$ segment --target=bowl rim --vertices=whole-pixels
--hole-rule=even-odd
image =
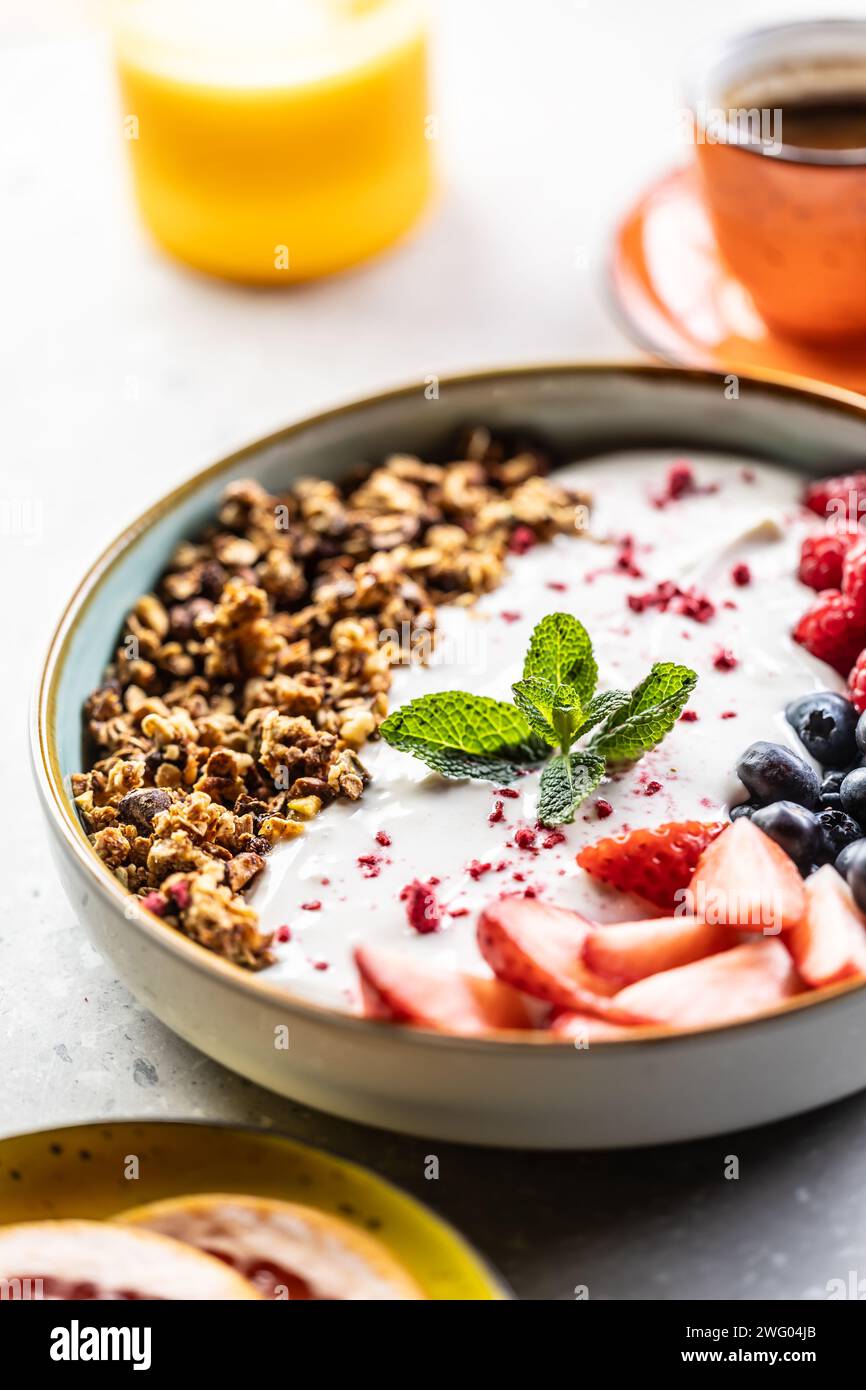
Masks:
[[[51,633],[39,672],[31,708],[31,761],[43,809],[63,843],[89,877],[106,906],[123,912],[128,929],[141,932],[152,944],[214,981],[278,1007],[283,1014],[357,1034],[391,1036],[414,1045],[485,1054],[504,1049],[530,1057],[540,1049],[560,1055],[576,1051],[573,1041],[550,1038],[549,1031],[501,1030],[480,1036],[449,1034],[421,1026],[369,1018],[295,996],[256,973],[245,971],[193,941],[140,905],[93,850],[74,810],[59,763],[55,733],[58,682],[77,624],[130,545],[186,498],[265,449],[355,413],[417,395],[423,386],[414,381],[397,387],[363,396],[302,418],[231,453],[187,477],[132,520],[107,544],[77,583]],[[663,364],[599,359],[510,365],[440,375],[440,388],[474,384],[494,386],[518,379],[623,374],[633,379],[687,381],[705,385],[725,380],[726,372]],[[591,1053],[703,1039],[772,1022],[781,1023],[811,1007],[847,997],[866,988],[866,981],[855,978],[815,989],[744,1019],[680,1030],[652,1024],[634,1028],[628,1037],[598,1040],[588,1049]],[[866,396],[780,371],[736,372],[739,380],[769,393],[857,416],[866,426]]]
[[[5,1144],[38,1139],[58,1140],[79,1130],[102,1131],[127,1126],[148,1127],[214,1129],[259,1140],[273,1140],[319,1159],[323,1158],[374,1181],[376,1185],[404,1200],[430,1218],[460,1246],[464,1255],[474,1262],[493,1294],[505,1301],[516,1301],[516,1295],[510,1284],[484,1252],[453,1223],[430,1204],[401,1184],[381,1175],[377,1170],[328,1146],[310,1143],[278,1128],[268,1128],[249,1123],[203,1117],[122,1115],[76,1121],[0,1135],[0,1155]]]

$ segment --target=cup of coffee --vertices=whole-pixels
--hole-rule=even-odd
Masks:
[[[773,330],[801,340],[834,341],[866,337],[866,19],[797,22],[754,31],[732,41],[701,60],[691,95],[692,131],[704,197],[719,247],[732,272],[750,292],[759,313]]]

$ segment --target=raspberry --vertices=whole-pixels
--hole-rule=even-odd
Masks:
[[[820,479],[808,487],[804,496],[804,505],[824,518],[831,514],[855,523],[859,520],[860,510],[866,503],[866,473],[859,472],[854,474]]]
[[[752,577],[750,567],[744,562],[740,562],[735,564],[732,570],[731,576],[733,583],[739,587],[744,587],[750,585]]]
[[[838,589],[842,587],[843,563],[850,541],[844,533],[830,532],[822,535],[807,537],[802,543],[798,575],[802,583],[818,591],[829,589]]]
[[[828,663],[844,677],[850,669],[864,646],[864,625],[850,599],[837,590],[831,589],[822,592],[793,629],[794,640],[804,646],[812,655]]]
[[[656,906],[671,911],[677,904],[677,893],[688,887],[700,856],[705,848],[724,828],[723,824],[688,821],[667,823],[651,829],[641,829],[600,840],[582,850],[577,857],[578,864],[592,876],[621,890],[638,893]]]
[[[857,540],[847,551],[844,559],[841,590],[854,606],[860,619],[866,620],[866,538]]]
[[[848,677],[848,697],[856,709],[861,712],[866,711],[866,649],[859,655]]]

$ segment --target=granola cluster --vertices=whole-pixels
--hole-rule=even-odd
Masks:
[[[358,751],[386,717],[392,665],[423,636],[434,637],[437,604],[470,602],[500,583],[508,551],[583,526],[587,500],[545,478],[549,460],[534,447],[510,448],[480,427],[463,439],[457,461],[441,464],[393,454],[360,481],[343,485],[304,477],[278,498],[248,479],[228,486],[216,523],[199,540],[181,543],[155,592],[142,596],[126,619],[114,660],[84,708],[90,770],[73,776],[74,800],[94,849],[132,894],[193,939],[241,966],[257,969],[271,962],[270,944],[244,894],[262,870],[271,846],[303,833],[304,824],[335,798],[358,799],[368,779]]]

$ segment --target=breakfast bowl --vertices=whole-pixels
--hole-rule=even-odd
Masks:
[[[510,904],[547,897],[589,915],[631,921],[641,913],[574,865],[604,834],[697,817],[716,833],[743,791],[732,771],[749,740],[781,738],[785,703],[805,689],[841,686],[834,670],[790,641],[790,628],[810,598],[788,553],[801,522],[798,494],[810,476],[852,473],[866,453],[866,415],[857,397],[798,383],[646,366],[566,365],[497,370],[410,386],[322,414],[252,445],[188,480],[129,526],[90,569],[59,620],[40,677],[32,724],[33,761],[53,853],[65,891],[96,946],[140,1001],[179,1035],[221,1063],[280,1094],[352,1120],[444,1140],[529,1148],[604,1148],[683,1140],[776,1120],[866,1087],[866,1059],[857,1043],[866,1005],[860,974],[853,970],[757,993],[744,1013],[676,1015],[600,1005],[586,1035],[574,1010],[556,1026],[534,1026],[539,994],[522,974],[489,1028],[474,1026],[501,969],[485,907],[507,881]],[[460,683],[500,695],[537,619],[553,608],[578,607],[595,639],[600,666],[633,679],[637,657],[668,672],[672,656],[693,656],[702,673],[691,722],[675,722],[667,740],[549,833],[539,833],[531,779],[504,768],[518,788],[432,777],[397,746],[354,738],[374,772],[368,792],[347,732],[338,772],[352,793],[305,826],[262,809],[255,827],[279,841],[230,930],[192,924],[184,875],[169,875],[167,891],[139,889],[148,840],[118,867],[113,812],[98,820],[111,787],[80,776],[88,763],[81,714],[112,658],[125,615],[155,586],[174,552],[214,521],[227,486],[247,478],[275,497],[301,477],[319,480],[301,499],[319,517],[329,482],[393,455],[398,463],[385,481],[442,478],[432,460],[447,460],[466,426],[475,430],[463,460],[498,436],[512,441],[493,469],[518,469],[524,518],[511,532],[503,577],[482,572],[479,603],[469,606],[452,569],[437,581],[452,604],[441,608],[445,658],[437,649],[426,676],[400,667],[394,690],[413,696],[421,679],[441,693]],[[435,1010],[405,1005],[410,982],[428,1002],[427,974],[451,1010],[459,993],[473,1028],[436,1026]],[[569,464],[569,491],[537,494],[532,462],[544,451]],[[472,492],[478,467],[470,462],[459,476],[462,515],[501,515],[501,500]],[[773,929],[716,960],[782,960]],[[582,534],[591,500],[605,534],[550,536],[550,562],[542,544],[556,514]],[[288,802],[299,823],[321,804],[305,793]],[[594,567],[576,576],[577,553],[593,556]],[[229,506],[251,505],[249,489],[231,494]],[[262,948],[256,912],[275,949]],[[630,533],[638,504],[643,532]],[[219,633],[209,613],[201,632]],[[433,567],[428,547],[416,563]],[[698,581],[714,593],[697,600]]]

